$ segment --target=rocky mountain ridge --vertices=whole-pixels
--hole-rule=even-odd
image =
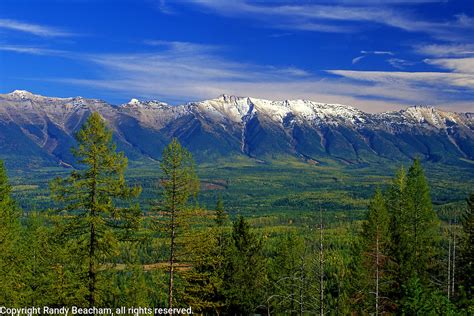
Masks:
[[[55,98],[36,95],[24,90],[17,90],[8,94],[0,94],[0,140],[1,158],[18,157],[18,161],[24,161],[51,164],[63,163],[71,165],[74,161],[68,148],[74,144],[73,135],[91,112],[97,111],[108,121],[118,145],[132,159],[159,159],[163,147],[175,136],[191,150],[197,159],[211,159],[236,155],[243,155],[264,160],[284,155],[291,155],[318,162],[327,159],[353,164],[374,162],[383,159],[393,160],[408,159],[418,156],[431,161],[456,161],[460,159],[474,160],[474,114],[447,112],[431,107],[412,107],[399,111],[373,114],[363,112],[351,106],[321,103],[305,100],[272,101],[261,99],[223,95],[214,99],[174,106],[158,101],[142,101],[134,99],[123,105],[115,106],[101,100],[78,97],[66,98]]]

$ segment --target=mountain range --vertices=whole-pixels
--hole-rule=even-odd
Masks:
[[[174,106],[158,101],[141,101],[133,98],[129,103],[116,106],[101,100],[78,97],[60,98],[41,96],[20,89],[8,94],[0,94],[0,159],[5,159],[7,164],[14,167],[60,165],[69,166],[75,164],[69,148],[74,145],[74,134],[93,111],[100,113],[114,133],[114,138],[119,149],[124,151],[131,160],[159,160],[163,149],[174,136],[193,153],[197,160],[209,160],[237,156],[245,156],[264,161],[287,155],[298,157],[312,163],[322,163],[331,160],[347,164],[361,164],[379,161],[397,161],[411,159],[416,156],[428,161],[461,163],[474,161],[474,113],[459,113],[443,111],[432,107],[413,106],[399,111],[371,114],[346,105],[321,103],[305,100],[273,101],[253,98],[223,95],[214,99]]]

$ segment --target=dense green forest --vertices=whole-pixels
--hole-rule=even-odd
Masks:
[[[292,203],[313,208],[298,219],[294,214],[287,225],[268,225],[267,218],[246,217],[227,210],[225,195],[218,194],[200,204],[199,191],[203,187],[191,154],[174,139],[164,151],[160,167],[160,177],[153,194],[144,200],[147,205],[139,205],[138,198],[142,191],[141,183],[128,184],[126,180],[127,158],[116,150],[111,133],[100,116],[94,112],[76,135],[77,145],[72,151],[81,167],[49,182],[50,200],[48,210],[23,209],[14,199],[5,168],[0,164],[0,306],[13,307],[41,306],[120,307],[152,307],[191,308],[195,314],[247,315],[251,314],[336,315],[360,314],[441,315],[474,315],[474,273],[473,269],[474,217],[474,192],[462,206],[434,209],[429,185],[420,161],[415,159],[408,169],[400,168],[392,177],[388,187],[382,183],[371,195],[369,205],[357,202],[355,198],[327,190],[324,194],[339,201],[348,200],[364,211],[349,221],[346,213],[328,216],[330,206],[321,194],[315,202],[307,192],[301,197],[296,193],[271,203],[276,208]],[[334,186],[345,185],[332,180]]]

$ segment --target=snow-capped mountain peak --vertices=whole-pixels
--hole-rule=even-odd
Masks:
[[[114,106],[103,101],[78,97],[70,98],[56,98],[35,95],[27,91],[18,90],[8,94],[0,94],[0,138],[5,135],[16,135],[10,143],[0,144],[0,151],[18,147],[18,142],[23,142],[25,149],[35,144],[48,157],[56,157],[62,161],[73,162],[68,148],[73,141],[73,134],[92,111],[99,112],[116,134],[118,141],[134,155],[146,155],[158,160],[163,145],[173,137],[177,137],[185,144],[193,146],[196,154],[213,153],[217,155],[242,154],[254,157],[263,157],[268,154],[282,153],[306,157],[332,157],[352,162],[362,161],[379,157],[391,159],[406,158],[421,155],[436,161],[444,157],[474,159],[474,118],[472,114],[448,112],[430,107],[411,107],[404,110],[377,114],[365,113],[351,106],[323,103],[300,99],[294,100],[273,101],[259,98],[222,95],[214,99],[174,106],[170,106],[160,101],[143,101],[135,98],[120,106]]]
[[[128,104],[133,106],[134,104],[135,106],[140,104],[140,101],[138,99],[134,98],[132,98],[128,103]]]
[[[35,95],[32,93],[26,90],[15,90],[7,95],[14,97],[23,98],[25,99],[30,98],[35,96],[39,96],[40,95]]]

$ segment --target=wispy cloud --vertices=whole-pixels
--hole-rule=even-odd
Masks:
[[[465,57],[470,55],[474,55],[474,44],[471,43],[467,44],[432,44],[416,45],[415,50],[418,54],[435,57]]]
[[[65,78],[40,78],[66,84],[86,86],[124,96],[154,99],[163,99],[177,103],[193,100],[208,99],[223,93],[272,99],[309,99],[322,102],[347,104],[356,106],[366,111],[373,112],[397,109],[407,105],[422,104],[444,105],[446,109],[462,111],[468,108],[467,102],[474,97],[474,74],[455,72],[461,67],[437,60],[437,66],[454,72],[426,72],[422,73],[331,70],[327,73],[314,72],[291,66],[284,67],[238,62],[222,57],[220,49],[215,46],[185,42],[149,41],[148,44],[152,51],[137,53],[90,54],[66,52],[36,47],[12,46],[2,46],[3,49],[25,54],[48,55],[73,59],[96,70],[97,76],[89,79],[79,78],[72,76]],[[382,56],[391,56],[388,51]]]
[[[425,59],[425,62],[432,65],[435,65],[442,68],[447,69],[459,74],[470,74],[474,77],[474,58],[443,58],[441,59]]]
[[[8,51],[18,53],[49,56],[66,56],[70,54],[70,53],[61,50],[49,49],[50,48],[35,47],[16,45],[12,45],[4,44],[0,43],[0,51]]]
[[[394,87],[398,85],[416,84],[422,86],[442,87],[447,88],[459,87],[468,88],[474,90],[474,74],[470,74],[441,72],[398,72],[376,71],[362,71],[340,70],[329,70],[326,72],[358,81],[366,81],[376,83],[380,83],[393,85]]]
[[[394,54],[393,52],[387,51],[369,51],[363,50],[359,53],[363,54],[363,55],[356,57],[352,59],[352,64],[355,64],[359,62],[363,59],[370,55],[386,55],[393,56]]]
[[[410,66],[412,66],[416,64],[416,62],[411,61],[399,58],[390,58],[386,61],[393,67],[399,69],[404,69]]]
[[[409,1],[337,1],[330,4],[315,4],[305,1],[278,2],[266,5],[262,2],[254,2],[242,0],[229,1],[225,0],[189,0],[185,3],[193,3],[221,15],[232,17],[249,18],[266,22],[270,26],[285,29],[294,29],[324,32],[338,32],[343,33],[360,31],[366,29],[365,24],[369,23],[380,24],[404,30],[410,32],[419,32],[429,34],[434,37],[449,40],[458,40],[464,37],[463,31],[474,29],[474,19],[464,14],[460,14],[447,21],[427,21],[407,10],[402,7],[391,7],[390,4],[409,4]],[[411,1],[411,4],[430,2],[438,1]],[[381,7],[382,3],[386,5]]]
[[[208,53],[223,49],[223,47],[216,45],[204,44],[200,44],[188,42],[180,41],[151,40],[145,40],[144,43],[145,45],[171,50],[176,54],[180,54],[182,53],[186,54],[191,53]]]
[[[168,45],[152,53],[88,55],[83,57],[84,61],[92,63],[96,69],[101,69],[101,77],[93,79],[69,78],[60,80],[64,83],[89,86],[97,89],[114,91],[129,96],[133,93],[135,97],[173,100],[176,104],[185,101],[211,98],[223,93],[272,99],[310,99],[322,102],[349,104],[371,112],[395,109],[407,105],[432,103],[441,104],[449,104],[457,110],[464,110],[464,107],[456,107],[461,101],[465,101],[459,92],[453,93],[452,89],[474,89],[474,76],[467,75],[423,74],[412,75],[404,73],[330,71],[333,76],[311,72],[301,68],[265,66],[231,61],[220,56],[217,51],[203,48],[203,44],[186,43],[187,50],[181,50],[180,46]],[[473,98],[467,94],[466,98]]]
[[[45,37],[69,37],[75,34],[68,32],[61,29],[42,25],[28,23],[20,21],[8,19],[0,19],[0,29],[4,29],[31,34],[36,36]]]

